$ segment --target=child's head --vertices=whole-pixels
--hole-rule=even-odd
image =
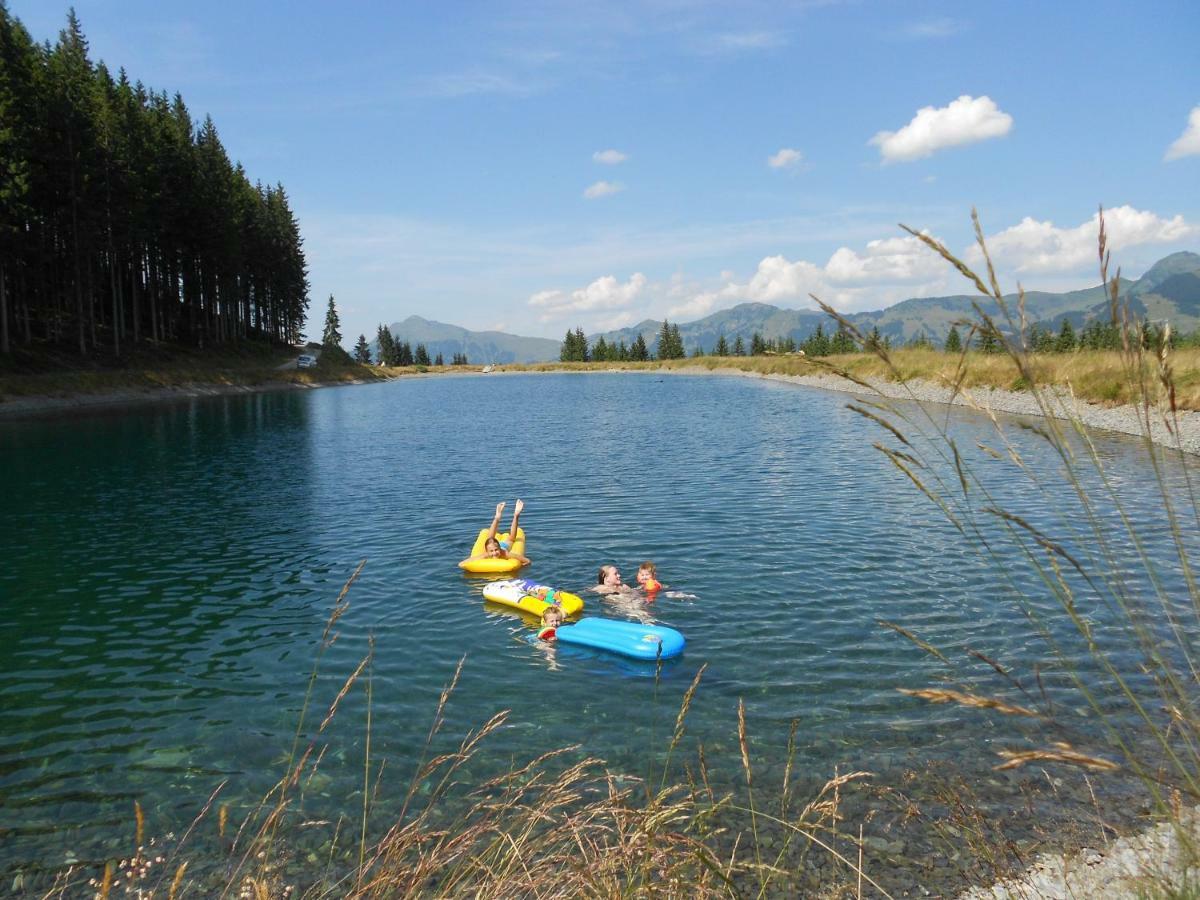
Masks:
[[[556,605],[552,604],[545,609],[542,614],[541,623],[543,626],[555,628],[559,627],[562,623],[564,619],[564,615],[562,609]]]
[[[618,568],[613,565],[605,565],[600,567],[598,571],[597,582],[598,586],[615,587],[620,587],[622,584],[621,576]]]
[[[656,567],[654,563],[650,561],[645,561],[640,566],[637,572],[637,580],[639,584],[644,584],[648,581],[656,581]]]
[[[485,540],[484,551],[484,555],[489,558],[503,558],[506,554],[498,539],[492,537]]]

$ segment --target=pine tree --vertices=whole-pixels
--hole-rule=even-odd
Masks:
[[[645,341],[643,335],[639,333],[633,343],[629,351],[629,356],[632,361],[647,361],[649,358],[649,352]]]
[[[396,352],[396,345],[388,327],[380,324],[377,331],[377,352],[379,365],[391,367],[397,365]]]
[[[1074,351],[1076,348],[1076,340],[1074,330],[1069,319],[1064,318],[1062,322],[1061,328],[1055,344],[1055,350],[1061,353]]]
[[[840,354],[846,354],[855,352],[857,348],[853,338],[840,324],[830,344],[831,353],[835,355]]]
[[[444,361],[443,354],[439,352],[436,356],[434,360],[434,365],[440,367],[444,367]]]
[[[334,296],[330,294],[322,340],[323,347],[341,346],[342,337],[340,330],[340,320],[336,309]]]
[[[732,352],[734,356],[740,357],[745,355],[745,349],[742,337],[738,335],[735,340]]]
[[[372,363],[370,348],[364,334],[360,334],[360,336],[354,350],[354,357],[355,361],[361,364],[368,365]]]
[[[413,352],[410,343],[406,341],[397,342],[396,351],[396,365],[403,367],[413,366],[414,362]]]
[[[413,361],[415,365],[429,367],[432,363],[426,348],[424,344],[418,343],[415,350]]]
[[[884,348],[884,343],[879,331],[878,326],[873,326],[871,333],[868,335],[864,349],[871,351],[877,351]]]
[[[806,355],[819,357],[829,355],[830,351],[830,343],[829,338],[824,334],[823,323],[818,323],[816,330],[805,343],[804,347]]]
[[[594,361],[608,361],[609,357],[609,346],[602,335],[597,339],[592,351],[592,357]]]
[[[979,341],[978,347],[981,353],[992,354],[1000,351],[1000,342],[994,327],[985,322],[978,325]]]
[[[765,355],[767,347],[763,337],[757,331],[752,334],[750,346],[750,354],[753,356]]]
[[[673,354],[673,358],[681,359],[685,357],[686,353],[682,337],[680,333],[678,324],[676,323],[671,325],[671,341]]]
[[[581,327],[577,327],[575,331],[575,341],[576,351],[579,361],[586,362],[590,361],[590,356],[586,337]]]
[[[961,353],[962,349],[961,338],[956,326],[953,324],[944,342],[944,350],[948,353]]]
[[[663,360],[673,358],[672,342],[669,322],[664,318],[657,340],[656,353],[658,359]]]
[[[714,350],[714,355],[720,357],[724,357],[729,355],[729,349],[725,336],[720,335]]]

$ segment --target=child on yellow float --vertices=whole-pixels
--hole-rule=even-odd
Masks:
[[[528,558],[513,552],[509,541],[500,541],[496,536],[500,520],[506,503],[502,501],[496,505],[495,514],[484,542],[484,548],[482,553],[463,560],[460,566],[475,560],[490,559],[513,559],[525,565],[531,562]],[[517,499],[509,532],[510,541],[516,541],[518,532],[518,522],[520,514],[524,508],[522,499]]]

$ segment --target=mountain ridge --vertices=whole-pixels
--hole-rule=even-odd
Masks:
[[[521,336],[498,331],[477,331],[413,316],[389,326],[395,340],[424,344],[432,358],[441,352],[447,360],[464,351],[472,363],[528,363],[558,360],[561,344],[559,340]],[[784,308],[756,301],[748,301],[689,322],[677,322],[686,353],[690,355],[697,346],[709,353],[722,335],[730,345],[740,336],[747,347],[755,332],[767,339],[791,338],[801,343],[822,323],[829,331],[830,319],[820,310]],[[1139,279],[1121,279],[1121,293],[1135,315],[1159,321],[1167,319],[1178,333],[1200,329],[1200,254],[1182,250],[1158,260]],[[865,333],[877,327],[881,335],[902,342],[923,334],[939,345],[954,323],[973,316],[973,303],[989,301],[977,294],[958,294],[939,297],[910,298],[883,309],[849,314],[845,317]],[[1067,292],[1027,291],[1024,296],[1027,321],[1057,331],[1065,318],[1078,330],[1093,319],[1109,317],[1109,297],[1103,284]],[[609,343],[633,344],[639,333],[653,353],[663,321],[646,318],[633,326],[587,335],[590,345],[602,337]],[[1004,298],[1016,315],[1018,295],[1011,293]],[[373,358],[377,357],[377,345],[372,341]]]

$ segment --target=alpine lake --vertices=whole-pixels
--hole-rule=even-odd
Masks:
[[[145,812],[146,832],[167,844],[198,815],[215,788],[237,822],[285,773],[326,622],[343,585],[365,558],[319,668],[306,725],[309,734],[373,643],[369,715],[365,674],[340,704],[318,774],[305,786],[304,811],[312,820],[356,822],[362,806],[366,739],[378,782],[371,821],[390,825],[419,763],[442,690],[463,665],[433,749],[444,752],[500,710],[511,712],[470,765],[480,780],[556,748],[575,745],[627,779],[660,782],[683,693],[706,665],[669,777],[703,750],[715,792],[743,784],[736,709],[744,701],[750,759],[761,798],[782,780],[794,726],[793,792],[814,794],[836,772],[874,773],[843,799],[847,831],[866,827],[870,873],[895,892],[952,893],[965,876],[935,822],[956,795],[1033,846],[1052,831],[1100,841],[1101,825],[1137,826],[1142,785],[1052,764],[997,771],[998,749],[1044,746],[1057,737],[1044,721],[919,700],[896,689],[963,686],[1025,705],[1035,698],[1070,709],[1072,739],[1103,756],[1112,738],[1070,688],[1069,669],[1088,677],[1096,667],[1013,541],[994,540],[983,553],[874,446],[896,439],[848,407],[850,396],[750,378],[603,373],[409,378],[379,384],[223,397],[0,423],[0,893],[45,890],[60,867],[116,859],[131,852],[135,800]],[[535,622],[482,600],[483,579],[456,567],[499,502],[520,498],[532,564],[521,576],[582,594],[588,615],[651,619],[686,635],[683,657],[658,665],[530,640]],[[990,499],[1053,534],[1069,533],[1080,503],[1067,482],[1047,476],[1041,488],[976,445],[997,443],[992,423],[979,414],[930,406],[925,412],[949,430]],[[1096,432],[1092,437],[1126,513],[1147,525],[1144,553],[1171,578],[1178,565],[1144,446],[1134,439]],[[630,583],[641,560],[653,560],[666,590],[652,602],[612,603],[589,591],[601,563],[615,563]],[[1030,469],[1054,475],[1062,464],[1037,435],[1007,420],[1006,432]],[[1041,603],[1066,659],[1057,659],[1012,595],[1014,584]],[[328,828],[296,834],[297,859],[327,851]],[[946,654],[948,665],[880,622],[896,623]],[[1167,473],[1171,491],[1185,492],[1185,461]],[[221,853],[215,841],[194,840],[192,854]],[[1100,605],[1086,612],[1102,630],[1108,612]]]

